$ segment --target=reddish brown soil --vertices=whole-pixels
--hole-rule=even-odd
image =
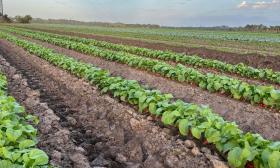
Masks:
[[[60,124],[69,130],[69,136],[74,143],[78,146],[81,152],[85,154],[87,160],[91,167],[148,167],[183,167],[193,168],[202,167],[214,167],[214,164],[222,163],[217,157],[214,151],[196,144],[191,140],[184,140],[177,137],[172,130],[166,128],[162,128],[150,118],[139,114],[132,108],[124,105],[105,95],[100,95],[99,91],[84,81],[75,77],[64,71],[51,65],[45,61],[35,56],[28,54],[22,49],[13,45],[6,41],[0,40],[0,51],[8,62],[26,76],[27,82],[31,84],[34,89],[38,89],[41,94],[40,99],[48,104],[60,118]],[[75,163],[80,162],[79,157],[74,157],[68,156],[70,160]],[[40,145],[47,149],[51,143],[45,144],[43,140]],[[18,93],[14,96],[20,98]],[[76,152],[71,153],[75,156]],[[64,164],[59,166],[65,167]]]
[[[54,49],[56,52],[60,53],[65,54],[85,62],[91,63],[95,66],[105,69],[109,70],[112,74],[117,76],[121,76],[125,78],[140,81],[144,85],[155,88],[167,93],[171,93],[177,98],[183,99],[187,102],[193,102],[199,104],[207,104],[216,112],[223,116],[226,120],[233,121],[237,122],[240,127],[245,131],[249,131],[259,133],[266,138],[274,140],[280,140],[280,131],[276,131],[280,129],[280,113],[276,113],[272,112],[267,109],[263,109],[259,107],[243,102],[237,101],[219,94],[210,93],[197,87],[192,86],[176,82],[170,80],[150,73],[129,67],[126,65],[121,64],[104,60],[97,57],[90,56],[73,51],[69,50],[46,43],[35,41],[39,44],[41,44],[46,47]]]
[[[69,168],[75,167],[76,168],[82,167],[85,168],[89,167],[89,164],[85,155],[84,149],[75,145],[73,139],[70,138],[70,132],[68,128],[63,128],[61,125],[62,123],[60,119],[48,105],[49,104],[45,102],[43,103],[39,96],[44,96],[37,90],[32,89],[29,87],[39,87],[33,83],[36,79],[29,75],[29,80],[24,78],[20,71],[19,71],[13,67],[0,55],[0,68],[1,72],[5,73],[8,79],[8,86],[9,94],[16,98],[19,103],[25,107],[28,112],[39,117],[40,121],[39,125],[37,125],[39,137],[39,142],[38,147],[46,152],[50,158],[50,163],[55,166]]]
[[[161,50],[168,50],[176,52],[183,53],[190,55],[197,55],[205,58],[221,60],[222,61],[233,64],[237,64],[242,62],[248,65],[258,68],[272,68],[273,70],[280,71],[279,61],[280,63],[280,57],[270,56],[264,56],[257,54],[241,54],[225,52],[214,50],[209,49],[201,47],[199,48],[195,48],[179,46],[169,45],[164,43],[146,42],[139,40],[122,38],[120,37],[116,37],[90,34],[86,34],[74,32],[61,31],[44,29],[34,28],[28,28],[30,29],[43,31],[60,34],[72,35],[87,38],[92,38],[98,40],[106,41],[118,44],[132,45],[135,46],[147,48]]]

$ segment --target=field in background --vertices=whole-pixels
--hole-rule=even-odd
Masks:
[[[180,46],[191,47],[201,47],[214,50],[223,51],[241,54],[256,54],[274,56],[279,56],[280,54],[279,48],[280,48],[280,33],[258,32],[232,31],[222,30],[210,30],[188,29],[162,28],[127,28],[109,27],[87,26],[75,26],[59,24],[31,24],[29,25],[20,25],[23,27],[45,29],[70,31],[75,32],[93,34],[102,35],[106,35],[124,38],[137,39],[152,42],[161,42],[165,43]]]

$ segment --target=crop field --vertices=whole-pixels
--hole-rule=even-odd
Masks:
[[[280,37],[279,33],[261,32],[228,31],[226,30],[210,30],[186,29],[164,28],[148,28],[110,27],[86,26],[81,26],[57,24],[31,24],[29,25],[20,25],[20,27],[32,28],[50,31],[65,31],[74,33],[81,32],[85,34],[106,35],[110,37],[121,37],[127,40],[140,39],[147,42],[156,42],[160,41],[166,44],[171,44],[174,46],[181,46],[189,48],[190,52],[194,48],[198,49],[202,48],[213,49],[220,51],[228,52],[233,53],[237,53],[242,55],[247,54],[256,54],[268,56],[280,56],[279,46],[280,48]]]
[[[168,168],[280,168],[280,33],[185,29],[159,28],[128,28],[81,26],[71,26],[55,24],[1,24],[0,29],[0,118],[1,125],[0,140],[0,167],[61,167],[88,168],[93,167]]]

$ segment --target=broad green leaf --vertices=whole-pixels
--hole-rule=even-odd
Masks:
[[[268,160],[268,164],[270,168],[279,168],[280,166],[280,152],[279,151],[276,151],[272,152],[273,153],[269,156]]]
[[[0,160],[0,168],[23,168],[23,166],[15,164],[14,165],[11,161],[7,160]]]
[[[201,133],[202,131],[197,128],[191,128],[192,135],[196,138],[199,139],[201,138]]]
[[[35,160],[33,164],[31,165],[33,166],[44,165],[48,164],[49,159],[45,152],[41,151],[43,150],[36,149],[34,149],[30,151],[29,156],[31,159]]]
[[[223,146],[223,152],[226,152],[236,147],[239,147],[239,144],[234,140],[232,140],[228,142]]]
[[[187,119],[181,119],[179,122],[179,130],[182,135],[186,136],[188,133],[189,129],[188,126],[189,128],[188,121]]]
[[[241,157],[240,157],[242,153],[242,149],[238,147],[235,148],[228,153],[228,159],[227,157],[230,166],[235,167],[240,167],[242,164]]]
[[[220,141],[221,137],[220,132],[212,128],[210,128],[206,130],[206,135],[207,141],[211,143]]]
[[[265,149],[261,154],[261,158],[263,163],[265,164],[263,165],[267,165],[268,168],[268,164],[269,156],[270,156],[272,152],[268,149]]]
[[[149,106],[149,110],[152,114],[156,114],[157,106],[156,108],[156,103],[150,103]]]
[[[9,140],[13,142],[15,142],[22,134],[22,130],[15,130],[11,128],[9,128],[6,130],[6,134],[8,139]]]
[[[166,125],[173,125],[175,122],[177,118],[178,117],[180,116],[180,112],[175,110],[176,111],[169,112],[171,111],[164,112],[162,116],[162,122]]]
[[[272,98],[275,100],[279,100],[280,98],[280,91],[278,90],[272,90],[270,93]]]
[[[36,145],[36,143],[32,140],[23,140],[25,141],[21,141],[19,144],[19,148],[22,149],[28,148]]]

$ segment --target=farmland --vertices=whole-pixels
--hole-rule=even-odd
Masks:
[[[227,30],[203,30],[191,29],[157,28],[153,28],[149,29],[145,28],[128,28],[88,26],[83,26],[51,24],[47,25],[43,24],[33,24],[29,25],[21,25],[21,27],[24,27],[40,29],[46,29],[49,31],[59,31],[63,30],[74,33],[80,32],[87,34],[102,35],[106,35],[110,37],[121,37],[127,40],[140,39],[146,42],[157,42],[159,41],[166,44],[170,44],[174,46],[182,46],[189,49],[191,53],[192,48],[201,48],[213,49],[226,52],[230,52],[242,54],[258,54],[267,56],[270,55],[280,55],[279,49],[280,45],[279,46],[280,38],[279,33],[259,32],[225,31]]]
[[[159,28],[128,28],[33,24],[28,25],[16,24],[2,24],[0,28],[0,87],[1,119],[3,123],[0,136],[5,140],[1,148],[0,155],[3,160],[0,165],[22,165],[26,167],[114,167],[175,167],[252,168],[280,168],[280,77],[279,58],[280,35],[276,33],[235,31]]]

